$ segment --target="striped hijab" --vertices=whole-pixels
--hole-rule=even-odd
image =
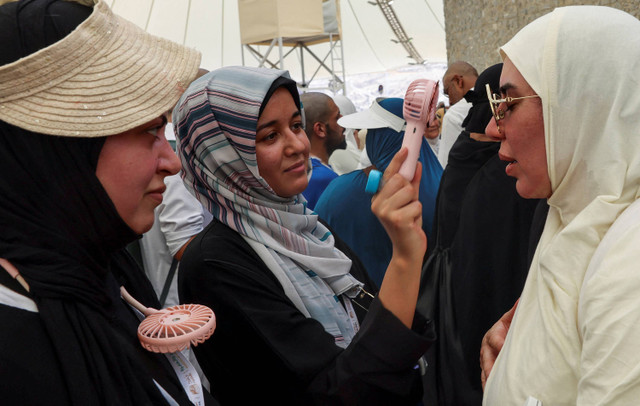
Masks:
[[[240,233],[280,281],[287,294],[302,313],[321,322],[327,331],[334,336],[338,345],[348,345],[355,332],[344,309],[336,299],[342,294],[353,295],[362,284],[349,275],[351,260],[334,247],[334,238],[327,228],[318,221],[317,215],[307,208],[305,199],[300,195],[286,198],[277,195],[259,174],[255,150],[255,136],[261,106],[273,83],[280,78],[289,78],[288,73],[280,70],[242,67],[227,67],[213,71],[194,82],[180,100],[173,114],[178,136],[178,147],[186,186],[211,213],[213,217]],[[293,100],[299,100],[296,92]]]

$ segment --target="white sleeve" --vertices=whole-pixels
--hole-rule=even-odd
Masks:
[[[161,230],[166,240],[167,246],[173,257],[179,250],[190,238],[198,233],[203,229],[204,219],[203,208],[199,201],[192,195],[188,191],[184,185],[179,174],[164,178],[167,188],[163,197],[162,209],[159,212],[158,219]]]
[[[463,116],[459,110],[459,109],[463,107],[456,104],[449,109],[444,115],[438,152],[438,159],[444,169],[447,165],[449,152],[462,130],[461,124],[466,116],[466,112]]]

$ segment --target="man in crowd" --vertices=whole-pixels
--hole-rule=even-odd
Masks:
[[[476,69],[468,63],[463,61],[457,61],[450,64],[442,79],[444,94],[448,96],[449,100],[449,108],[444,116],[442,124],[441,137],[438,150],[438,158],[443,168],[445,168],[447,163],[449,151],[463,129],[462,124],[463,120],[465,119],[472,104],[464,98],[468,91],[474,88],[478,73]]]
[[[344,130],[337,122],[341,115],[338,107],[330,96],[317,92],[309,92],[301,95],[301,102],[303,106],[305,119],[305,130],[310,142],[309,185],[303,193],[308,202],[308,207],[313,209],[322,192],[331,181],[338,176],[328,164],[329,157],[336,149],[346,149]]]

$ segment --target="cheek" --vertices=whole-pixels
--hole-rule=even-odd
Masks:
[[[145,154],[127,154],[122,151],[118,154],[110,154],[108,149],[105,155],[100,157],[96,171],[96,175],[110,198],[121,218],[132,228],[136,231],[136,221],[141,212],[150,211],[140,203],[155,173],[154,169],[155,161],[149,158],[141,159]]]
[[[131,170],[130,166],[121,164],[120,166],[110,168],[101,172],[97,171],[98,177],[121,217],[124,219],[136,209],[136,201],[138,201],[139,189],[136,180],[135,172]]]
[[[259,175],[268,182],[271,186],[272,175],[279,163],[280,159],[280,155],[273,146],[260,145],[256,147],[256,158]]]
[[[548,172],[548,168],[544,135],[543,129],[536,126],[528,128],[528,136],[526,142],[521,147],[522,153],[526,154],[527,175],[535,190],[534,198],[544,198],[549,196],[551,192],[550,180]]]

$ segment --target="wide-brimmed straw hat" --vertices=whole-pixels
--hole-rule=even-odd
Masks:
[[[103,0],[74,0],[82,5],[94,6],[91,15],[66,37],[50,46],[12,63],[0,67],[0,120],[30,131],[45,134],[76,137],[95,137],[119,134],[143,124],[171,109],[196,75],[200,62],[200,52],[149,34],[132,23],[113,13]]]

